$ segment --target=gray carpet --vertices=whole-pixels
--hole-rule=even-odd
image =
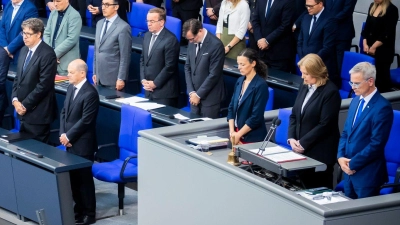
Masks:
[[[122,216],[118,216],[118,197],[117,184],[103,182],[95,179],[96,195],[97,207],[96,211],[97,213],[96,218],[98,218],[96,225],[137,225],[138,211],[137,191],[135,191],[129,188],[125,188],[124,209],[125,214]]]

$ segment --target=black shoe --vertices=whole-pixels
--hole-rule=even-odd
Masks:
[[[82,219],[77,222],[76,221],[76,225],[87,225],[95,223],[96,221],[95,217],[87,216],[83,216]]]

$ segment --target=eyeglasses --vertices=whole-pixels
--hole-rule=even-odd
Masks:
[[[365,82],[369,80],[371,78],[368,78],[363,81],[361,82],[352,82],[350,81],[348,82],[350,86],[355,88],[359,88],[360,85]]]
[[[153,24],[160,21],[162,20],[156,20],[158,21],[152,20],[146,20],[146,24],[147,23]]]
[[[105,8],[109,8],[108,7],[113,5],[114,6],[119,4],[113,4],[105,3],[100,4]]]
[[[308,9],[313,9],[314,7],[315,6],[319,4],[320,3],[317,3],[313,5],[306,5],[304,6]]]
[[[26,33],[22,31],[20,33],[21,36],[29,38],[36,33]]]

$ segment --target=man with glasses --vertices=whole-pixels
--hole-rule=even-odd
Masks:
[[[308,10],[308,14],[303,16],[301,22],[297,45],[297,52],[300,59],[310,53],[318,54],[322,59],[327,67],[330,81],[332,81],[340,88],[341,81],[337,69],[335,49],[335,44],[337,29],[337,23],[335,19],[333,19],[329,11],[324,8],[324,0],[306,0],[306,9]]]
[[[183,24],[183,36],[190,42],[187,49],[187,56],[185,66],[185,74],[188,94],[191,107],[191,113],[210,118],[219,118],[220,105],[225,96],[225,93],[223,77],[223,66],[225,58],[225,49],[221,41],[215,36],[202,27],[202,23],[196,19],[190,19]]]
[[[54,3],[56,10],[53,10],[50,15],[44,33],[43,41],[53,48],[56,54],[58,66],[57,69],[58,74],[63,75],[67,75],[68,73],[67,68],[70,62],[76,59],[80,59],[79,42],[79,37],[82,25],[82,21],[81,17],[77,11],[72,7],[71,8],[68,0],[54,0]]]
[[[96,30],[95,41],[93,82],[96,84],[112,88],[121,92],[125,86],[125,80],[127,80],[129,72],[129,66],[131,58],[131,50],[132,44],[131,27],[118,16],[117,12],[119,7],[118,0],[103,0],[102,7],[102,11],[105,18],[99,21],[96,26]]]
[[[56,115],[56,104],[54,83],[57,67],[57,60],[54,50],[44,42],[42,40],[42,35],[44,31],[44,24],[40,19],[32,18],[23,22],[21,26],[22,30],[21,34],[26,47],[22,47],[18,60],[17,71],[13,86],[12,95],[12,103],[16,111],[21,122],[20,127],[20,132],[24,132],[34,134],[36,139],[46,143],[49,137],[50,125],[53,121]]]
[[[178,81],[179,77],[178,67],[179,53],[180,48],[176,36],[166,28],[164,27],[166,20],[166,13],[163,9],[157,8],[149,9],[147,16],[147,24],[149,31],[145,35],[143,41],[143,49],[140,60],[140,72],[141,82],[145,91],[145,97],[157,103],[177,107],[179,91],[179,85]]]
[[[2,123],[4,112],[8,105],[6,90],[6,80],[9,69],[10,63],[17,64],[20,49],[24,46],[23,38],[20,34],[21,30],[21,25],[23,21],[30,18],[34,18],[38,17],[38,13],[36,7],[29,1],[17,0],[13,0],[4,6],[4,12],[2,18],[0,22],[0,64],[0,126]]]
[[[350,71],[351,79],[349,83],[357,96],[352,101],[348,110],[348,114],[340,140],[339,145],[337,158],[340,166],[344,173],[344,189],[346,196],[354,199],[374,196],[379,195],[379,187],[386,182],[388,178],[384,150],[386,144],[389,136],[393,121],[393,112],[391,104],[378,92],[375,85],[376,75],[376,69],[372,64],[365,62],[357,63]]]

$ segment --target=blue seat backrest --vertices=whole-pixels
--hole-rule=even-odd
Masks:
[[[375,65],[375,59],[367,55],[353,52],[345,51],[343,59],[341,75],[342,84],[341,89],[342,91],[346,91],[348,94],[351,90],[351,86],[347,83],[350,81],[350,76],[349,72],[357,63],[362,62],[368,62],[374,65]]]
[[[88,48],[87,60],[86,61],[88,68],[87,76],[87,80],[92,84],[93,84],[93,78],[92,80],[93,72],[94,56],[94,47],[93,45],[89,45]]]
[[[394,114],[394,118],[389,138],[387,143],[385,147],[385,157],[387,164],[387,168],[389,177],[395,177],[397,168],[400,166],[400,148],[399,144],[400,130],[400,111],[394,110],[393,109]]]
[[[290,116],[292,112],[292,110],[288,109],[279,109],[278,117],[281,121],[281,122],[280,126],[277,127],[275,133],[275,138],[276,144],[286,148],[291,149],[290,145],[287,144],[288,135],[288,131]]]
[[[209,32],[215,35],[216,35],[216,26],[211,24],[203,23],[203,28],[204,28]]]
[[[174,33],[178,40],[179,43],[182,35],[181,30],[181,20],[177,18],[169,16],[167,16],[165,26],[167,29],[173,33]]]
[[[265,111],[271,110],[273,109],[274,101],[274,91],[273,89],[269,87],[268,90],[269,90],[269,94],[268,101],[265,108]]]
[[[203,19],[203,23],[209,24],[210,22],[210,18],[207,16],[206,3],[204,3],[203,8],[203,13],[202,11]]]
[[[147,18],[147,14],[150,9],[155,8],[155,6],[146,4],[132,2],[130,17],[129,19],[129,23],[131,27],[132,32],[132,36],[136,37],[140,34],[148,31],[147,23],[146,22]]]
[[[296,67],[296,71],[297,75],[302,76],[302,74],[298,66],[297,65],[300,60],[299,56],[300,55],[296,54],[295,61]]]
[[[92,27],[92,15],[86,8],[86,26],[91,27]]]
[[[124,160],[129,156],[133,154],[137,154],[137,145],[139,136],[138,131],[152,128],[152,122],[151,115],[148,111],[132,106],[125,104],[123,104],[121,108],[121,121],[119,139],[120,155],[119,159]]]
[[[172,0],[166,0],[164,1],[165,3],[166,12],[167,16],[172,16]]]

